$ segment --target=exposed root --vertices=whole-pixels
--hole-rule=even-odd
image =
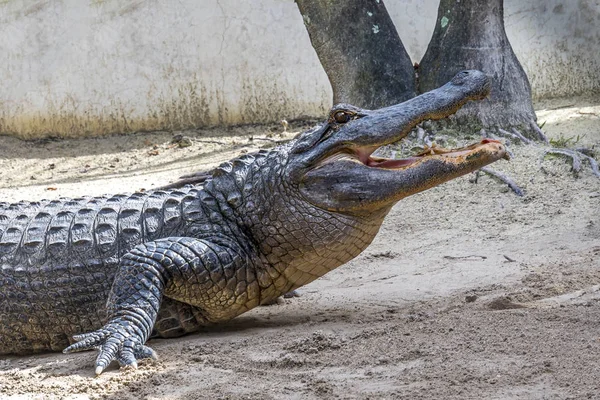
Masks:
[[[548,144],[550,143],[548,138],[542,130],[534,120],[530,120],[530,125],[533,131],[536,132],[540,140],[545,143]]]
[[[600,169],[597,161],[592,157],[586,154],[580,152],[580,153],[590,164],[592,170],[595,175],[599,178],[600,178]]]
[[[524,142],[528,144],[531,144],[532,142],[531,140],[526,138],[520,131],[513,127],[512,130],[512,132],[516,135]]]
[[[514,128],[512,128],[512,133],[505,130],[501,128],[498,128],[498,133],[505,137],[511,138],[511,137],[520,141],[525,144],[532,144],[532,140],[528,139],[522,135],[519,131]]]
[[[593,149],[592,149],[581,147],[577,148],[574,149],[574,150],[585,155],[590,157],[594,157],[595,155],[595,153]]]
[[[508,185],[508,187],[518,196],[522,198],[525,194],[524,190],[517,185],[513,180],[504,174],[487,167],[484,167],[476,172],[476,176],[474,182],[477,183],[478,176],[479,172],[482,172]]]
[[[542,158],[542,160],[549,154],[559,155],[568,157],[572,159],[572,171],[576,176],[581,172],[583,159],[589,163],[593,173],[600,178],[600,168],[598,163],[594,157],[594,151],[590,149],[584,148],[571,149],[565,148],[551,148],[544,151]],[[529,139],[515,128],[513,126],[510,132],[500,128],[498,128],[497,133],[507,139],[506,145],[508,145],[511,138],[519,140],[521,143],[535,145],[537,141]],[[539,141],[540,141],[547,145],[550,144],[549,139],[535,121],[531,119],[530,124],[531,130],[537,134]],[[482,135],[485,131],[482,128]]]
[[[542,161],[548,154],[561,155],[566,156],[572,159],[572,172],[577,176],[581,170],[581,159],[578,152],[569,149],[565,149],[551,148],[552,149],[545,150],[542,157]]]
[[[577,176],[581,170],[582,166],[582,159],[587,161],[589,163],[593,173],[600,179],[600,169],[598,163],[591,155],[593,155],[593,151],[586,149],[574,149],[556,148],[552,148],[545,151],[542,157],[542,160],[549,154],[559,155],[566,156],[572,159],[572,169],[573,173]]]

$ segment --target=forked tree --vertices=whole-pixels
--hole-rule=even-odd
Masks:
[[[492,90],[488,99],[467,104],[452,119],[436,122],[434,128],[457,124],[462,132],[480,131],[489,137],[496,135],[527,144],[536,141],[548,143],[548,139],[537,124],[533,106],[529,81],[509,42],[504,25],[504,0],[440,0],[434,33],[423,58],[416,68],[413,67],[382,0],[296,0],[314,48],[329,78],[333,91],[334,103],[349,103],[365,108],[376,108],[401,102],[413,96],[433,89],[447,82],[460,70],[477,68],[492,77]],[[545,154],[551,153],[571,157],[575,174],[581,167],[581,160],[588,161],[594,173],[600,178],[600,170],[590,151],[551,148],[545,150]]]
[[[470,104],[459,112],[458,119],[462,125],[471,124],[484,127],[531,129],[531,123],[535,118],[528,79],[513,51],[505,32],[504,23],[503,0],[441,0],[434,33],[427,50],[417,69],[416,91],[422,93],[444,84],[459,71],[465,69],[479,69],[492,77],[493,85],[492,92],[488,100]],[[334,102],[347,102],[369,109],[404,101],[411,92],[415,72],[382,0],[365,0],[360,2],[351,0],[296,0],[315,50],[330,80],[334,95]]]

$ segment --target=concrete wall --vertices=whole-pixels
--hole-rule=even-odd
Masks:
[[[49,135],[76,136],[144,130],[177,129],[194,126],[263,122],[303,116],[321,116],[330,105],[331,91],[326,77],[311,46],[300,15],[293,0],[56,0],[49,1],[1,0],[0,8],[0,132],[29,137]],[[600,89],[600,0],[505,0],[507,32],[515,50],[531,80],[535,97],[565,95]],[[424,53],[435,23],[437,0],[387,0],[386,4],[411,57],[417,62]]]
[[[47,132],[72,136],[139,130],[176,129],[189,126],[259,122],[280,118],[322,114],[331,96],[326,77],[311,46],[300,15],[293,1],[185,0],[175,1],[161,0],[58,0],[50,1],[0,1],[0,73],[3,89],[0,93],[0,131],[35,136]]]
[[[507,35],[530,80],[534,97],[559,97],[583,93],[600,92],[600,0],[505,0],[505,22]]]

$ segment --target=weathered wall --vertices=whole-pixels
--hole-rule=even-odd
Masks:
[[[143,130],[176,129],[192,126],[257,122],[309,115],[321,115],[330,102],[331,94],[326,77],[311,46],[300,15],[293,1],[185,0],[56,0],[52,1],[6,0],[0,2],[0,74],[3,88],[0,92],[0,131],[30,137],[46,133],[74,136]]]
[[[327,79],[312,48],[294,0],[181,0],[177,2],[166,0],[5,0],[0,2],[0,132],[32,137],[47,135],[76,136],[144,130],[177,129],[195,126],[273,121],[279,119],[322,115],[330,104],[331,94]],[[505,0],[507,34],[530,79],[535,97],[566,95],[600,89],[600,0]],[[437,11],[437,0],[387,0],[386,4],[411,57],[419,62],[431,35]]]
[[[535,97],[557,97],[589,92],[600,92],[600,0],[505,0],[505,6],[507,35],[529,78]]]

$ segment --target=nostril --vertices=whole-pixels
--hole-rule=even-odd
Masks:
[[[501,144],[502,143],[498,140],[487,138],[486,138],[481,141],[482,144],[493,143],[497,143]]]

